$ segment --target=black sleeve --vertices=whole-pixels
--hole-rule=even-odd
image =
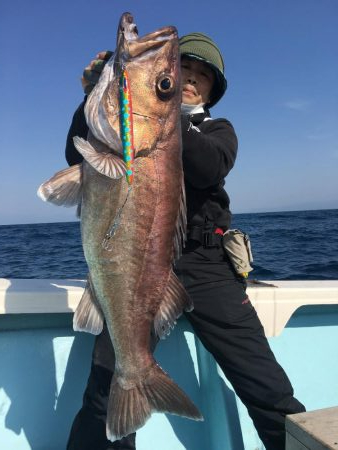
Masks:
[[[186,116],[182,116],[182,120],[183,166],[186,180],[193,186],[198,189],[204,189],[220,183],[233,167],[236,158],[238,145],[236,134],[230,122],[225,119],[220,119],[205,121],[200,126],[201,130],[191,124]]]
[[[84,111],[84,106],[86,101],[86,97],[83,102],[79,106],[75,112],[73,116],[72,122],[69,129],[66,142],[65,156],[68,163],[71,166],[82,162],[83,158],[81,154],[77,150],[74,145],[73,140],[73,136],[78,136],[83,138],[87,138],[88,128],[85,118]]]

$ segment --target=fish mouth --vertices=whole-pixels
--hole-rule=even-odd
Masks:
[[[172,26],[165,26],[163,27],[158,29],[143,36],[137,39],[141,42],[154,39],[166,39],[174,37],[177,37],[177,31],[176,27]]]
[[[140,37],[138,35],[138,30],[133,18],[132,14],[127,12],[122,15],[119,24],[117,36],[117,42],[115,55],[114,72],[116,76],[120,75],[122,68],[126,63],[134,58],[142,56],[147,53],[160,47],[170,40],[178,37],[177,29],[173,26],[166,26]]]
[[[128,12],[126,12],[122,14],[122,15],[119,22],[118,28],[117,43],[116,47],[118,48],[119,46],[119,39],[124,38],[128,40],[136,39],[138,36],[138,30],[136,25],[132,14]]]
[[[145,53],[158,48],[165,44],[169,40],[177,38],[177,31],[175,27],[169,26],[168,27],[164,27],[154,32],[148,34],[136,40],[132,40],[128,42],[128,52],[131,58],[137,57]]]

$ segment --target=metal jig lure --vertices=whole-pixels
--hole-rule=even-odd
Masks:
[[[119,88],[120,96],[119,94],[120,108],[120,129],[123,151],[123,159],[126,165],[126,178],[129,186],[132,184],[134,175],[134,163],[135,153],[133,137],[132,103],[130,85],[127,71],[123,68],[119,82]]]

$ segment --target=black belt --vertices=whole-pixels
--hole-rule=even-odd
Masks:
[[[215,227],[213,230],[206,230],[205,228],[198,226],[193,226],[188,228],[187,236],[189,240],[194,240],[198,242],[206,248],[216,247],[220,246],[220,239],[223,233],[223,230]]]

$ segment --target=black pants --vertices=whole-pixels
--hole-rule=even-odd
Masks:
[[[267,450],[285,450],[285,415],[306,411],[304,407],[293,395],[293,389],[287,376],[282,368],[277,362],[269,346],[259,319],[246,294],[244,280],[234,272],[220,245],[210,248],[205,248],[195,241],[188,241],[187,247],[176,267],[176,272],[194,302],[194,311],[185,314],[195,332],[207,350],[211,352],[235,391],[247,408],[259,435]],[[135,434],[113,443],[107,441],[105,433],[105,422],[110,383],[114,367],[114,353],[106,328],[103,333],[96,339],[91,370],[82,407],[74,421],[66,450],[82,450],[135,449]],[[153,337],[153,348],[157,340]]]

